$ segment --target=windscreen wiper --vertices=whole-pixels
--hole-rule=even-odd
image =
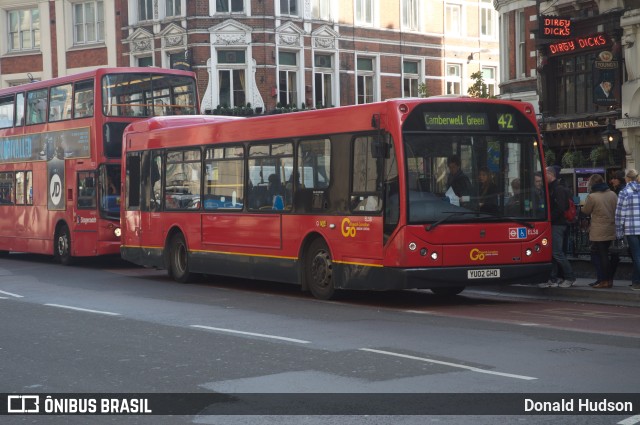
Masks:
[[[482,213],[471,211],[444,211],[441,213],[450,214],[431,224],[425,225],[425,229],[426,231],[430,231],[440,224],[448,220],[452,217],[459,215],[480,214],[485,214],[487,213]]]
[[[487,212],[471,211],[460,211],[454,212],[450,211],[446,211],[443,213],[450,214],[431,224],[425,225],[425,230],[430,231],[440,224],[446,221],[455,216],[460,215],[482,215],[485,217],[478,217],[478,219],[504,219],[521,224],[529,228],[533,228],[536,226],[534,224],[527,221],[512,217],[503,216],[492,213]]]

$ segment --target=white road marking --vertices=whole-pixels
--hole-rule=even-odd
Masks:
[[[469,370],[475,372],[500,376],[525,380],[535,380],[539,378],[506,373],[487,370],[465,365],[425,358],[387,351],[364,348],[360,348],[359,350],[392,356],[437,364]]]
[[[1,291],[0,289],[0,293],[3,294],[11,296],[17,298],[24,298],[22,297],[24,296],[20,295],[5,291]]]
[[[93,313],[106,315],[113,316],[120,316],[120,314],[111,312],[95,310],[76,307],[56,304],[43,304],[47,306],[60,308],[73,310],[77,311]]]
[[[273,335],[255,333],[236,330],[231,329],[221,328],[199,325],[191,325],[191,327],[203,329],[236,334],[266,338],[298,343],[305,344],[311,343],[309,341],[303,340],[285,337]]]
[[[638,423],[640,423],[640,415],[636,415],[623,420],[617,423],[619,425],[634,425]]]

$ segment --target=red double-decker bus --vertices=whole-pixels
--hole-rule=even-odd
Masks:
[[[172,121],[162,117],[134,123],[125,132],[125,200],[122,210],[122,257],[143,266],[166,268],[177,281],[186,282],[195,274],[225,275],[297,283],[320,299],[329,299],[340,289],[383,290],[427,287],[438,294],[455,295],[470,285],[546,282],[551,269],[551,230],[544,181],[542,148],[532,105],[520,102],[449,97],[393,100],[378,103],[234,120],[219,118],[206,122]]]
[[[54,255],[63,264],[69,264],[74,257],[118,254],[120,246],[120,184],[123,129],[131,122],[152,116],[197,113],[196,76],[190,72],[152,68],[103,68],[74,75],[0,89],[0,256],[15,251]]]

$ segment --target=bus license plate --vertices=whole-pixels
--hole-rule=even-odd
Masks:
[[[480,269],[478,270],[468,270],[468,279],[473,279],[494,278],[500,278],[500,269]]]

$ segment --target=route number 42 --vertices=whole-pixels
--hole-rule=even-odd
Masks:
[[[505,114],[499,114],[498,117],[498,124],[501,130],[511,130],[515,129],[514,117],[513,114],[507,113],[503,113]]]

